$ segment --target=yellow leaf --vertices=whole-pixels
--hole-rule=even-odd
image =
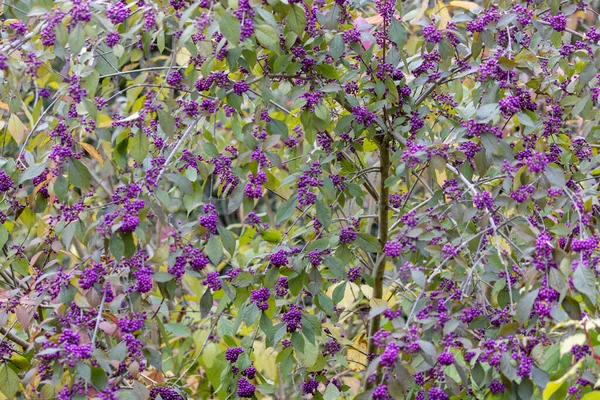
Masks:
[[[549,382],[544,390],[543,395],[543,400],[547,400],[564,384],[564,380],[561,379],[554,381]]]
[[[354,341],[353,345],[347,347],[347,355],[349,368],[354,371],[362,371],[366,369],[367,362],[367,353],[368,343],[366,337],[367,336],[365,332],[362,332]]]
[[[469,10],[473,9],[474,8],[479,7],[479,5],[473,2],[469,1],[462,1],[456,0],[458,1],[452,1],[448,4],[451,6],[463,8]]]
[[[9,110],[9,108],[8,104],[5,103],[0,101],[0,108],[5,110]]]
[[[425,12],[428,8],[429,4],[429,0],[423,0],[420,8],[418,12],[416,17],[411,20],[410,23],[414,25],[415,24],[420,21],[423,16],[424,16]]]
[[[264,347],[264,343],[260,341],[255,341],[253,345],[254,350],[255,364],[256,368],[261,371],[264,376],[271,380],[275,380],[277,376],[278,366],[276,360],[278,353],[272,347],[266,348]]]
[[[336,305],[338,308],[342,308],[347,310],[351,309],[351,306],[358,300],[360,289],[355,283],[350,283],[346,285],[343,299]],[[332,285],[327,293],[331,298],[335,287],[336,287],[342,284],[341,282],[339,285],[335,286]],[[351,313],[347,315],[352,315]]]
[[[80,145],[95,159],[102,164],[104,164],[104,161],[98,150],[91,145],[87,143],[83,142],[76,142]]]
[[[386,307],[387,309],[388,305],[388,302],[384,299],[371,298],[370,301],[370,306],[371,308]]]
[[[573,375],[577,373],[582,364],[582,359],[577,364],[570,369],[567,373],[557,380],[549,382],[543,392],[543,396],[542,400],[549,400],[552,395],[562,386],[569,376]]]
[[[588,393],[581,398],[581,400],[600,400],[600,391],[594,391]]]
[[[438,1],[437,4],[438,11],[437,13],[440,18],[440,23],[439,28],[441,29],[445,29],[447,25],[451,18],[447,7],[442,1]]]
[[[188,65],[191,58],[191,54],[188,49],[184,47],[178,51],[176,58],[176,63],[180,66]]]
[[[15,114],[11,114],[8,124],[8,129],[11,135],[17,144],[20,144],[24,138],[26,133],[26,127],[21,121]]]
[[[109,127],[111,126],[113,121],[112,120],[111,118],[103,114],[102,113],[99,117],[100,121],[98,125],[99,128],[104,128]]]

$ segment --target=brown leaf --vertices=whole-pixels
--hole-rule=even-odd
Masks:
[[[84,142],[76,142],[80,145],[95,159],[102,164],[104,164],[104,160],[101,155],[96,148],[89,144]]]

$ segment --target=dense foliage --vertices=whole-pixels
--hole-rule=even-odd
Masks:
[[[600,378],[599,241],[600,54],[599,6],[582,1],[534,0],[522,2],[315,0],[140,0],[0,1],[0,130],[2,137],[0,168],[0,392],[7,398],[194,399],[484,399],[600,399],[595,387]]]

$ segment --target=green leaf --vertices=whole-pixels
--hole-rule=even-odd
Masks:
[[[142,163],[148,154],[149,146],[149,140],[145,133],[140,129],[135,135],[134,137],[130,138],[129,143],[129,152],[132,157],[138,164]]]
[[[477,110],[476,115],[477,120],[482,121],[480,122],[485,122],[491,119],[493,116],[498,115],[499,107],[500,106],[496,103],[492,103],[494,104],[487,104],[481,107]]]
[[[341,57],[341,56],[344,52],[345,48],[345,44],[344,43],[343,38],[341,35],[337,35],[333,37],[333,38],[329,43],[329,55],[335,60],[336,60]]]
[[[213,297],[211,291],[212,290],[207,289],[204,293],[200,301],[200,304],[201,318],[205,318],[209,313],[212,307],[213,303]]]
[[[340,398],[341,394],[337,387],[332,383],[330,383],[323,394],[323,399],[326,400],[336,400]]]
[[[206,248],[206,252],[212,264],[216,266],[219,264],[223,256],[223,250],[221,244],[215,236],[211,236],[208,241]]]
[[[83,379],[87,382],[90,382],[91,378],[91,369],[89,365],[81,363],[77,363],[76,368],[77,375]]]
[[[317,217],[318,219],[326,230],[329,230],[332,219],[331,211],[327,205],[323,204],[320,200],[316,200],[316,209]]]
[[[21,221],[29,228],[31,228],[35,225],[36,219],[36,215],[35,211],[31,209],[31,207],[27,206],[29,207],[24,208],[20,216]]]
[[[75,56],[79,54],[85,42],[85,36],[82,27],[80,23],[78,23],[75,29],[70,32],[69,36],[69,40],[68,38],[70,49],[71,49],[71,53]]]
[[[119,362],[119,363],[123,361],[127,355],[128,350],[127,349],[127,344],[124,340],[116,346],[112,348],[109,352],[109,359],[114,360]]]
[[[375,253],[379,252],[380,250],[379,242],[377,240],[374,236],[364,233],[358,233],[357,238],[355,242],[357,246],[366,252]]]
[[[19,378],[16,372],[15,372],[9,367],[7,363],[2,363],[0,366],[0,391],[9,399],[14,399],[17,392],[19,388]]]
[[[32,179],[40,175],[45,169],[47,165],[47,162],[41,162],[43,163],[36,164],[31,166],[27,168],[23,174],[19,177],[19,183],[22,183],[30,179]]]
[[[54,183],[54,192],[58,199],[62,202],[66,202],[68,198],[68,189],[69,185],[67,181],[64,177],[63,175],[59,175]]]
[[[175,121],[173,116],[169,113],[163,110],[159,109],[158,112],[159,122],[160,126],[167,136],[172,137],[175,131]]]
[[[589,299],[591,303],[596,304],[598,297],[598,292],[596,286],[596,278],[595,274],[592,269],[588,268],[584,266],[578,266],[573,275],[573,283],[575,287],[579,292],[583,294]]]
[[[236,243],[235,236],[227,229],[223,227],[220,226],[216,229],[218,229],[219,235],[223,244],[223,245],[230,255],[232,255],[235,253]]]
[[[166,272],[162,271],[157,271],[153,276],[153,278],[156,282],[161,283],[168,282],[172,280],[173,280],[174,276]]]
[[[235,46],[239,45],[239,41],[241,33],[241,28],[239,20],[231,13],[225,12],[219,22],[219,27],[223,35],[229,42]]]
[[[279,135],[285,138],[288,137],[288,129],[287,124],[283,121],[272,118],[270,122],[269,121],[271,132],[275,135]]]
[[[99,390],[103,390],[107,385],[108,384],[108,380],[106,375],[103,369],[98,367],[91,367],[91,382],[94,387]]]
[[[265,47],[270,49],[276,52],[279,50],[279,35],[277,31],[271,25],[262,24],[255,27],[255,34],[257,39],[259,43]]]
[[[539,291],[539,289],[537,289],[528,293],[519,300],[517,304],[516,311],[516,318],[518,322],[522,325],[528,320]]]
[[[270,228],[261,232],[261,237],[265,240],[271,243],[277,243],[281,240],[282,236],[281,232],[276,230],[272,228]]]
[[[322,292],[317,293],[317,300],[319,307],[329,315],[333,315],[334,310],[333,307],[334,305],[332,299],[330,298]]]
[[[118,236],[113,234],[110,239],[110,251],[113,255],[116,260],[120,260],[124,255],[125,251],[125,244],[123,240]]]
[[[81,189],[85,190],[89,189],[90,184],[91,180],[91,175],[87,167],[79,161],[75,159],[70,159],[68,163],[67,173],[68,173],[69,182],[75,186]]]
[[[307,23],[306,14],[305,10],[297,4],[292,4],[290,9],[288,13],[288,25],[292,31],[296,33],[300,38],[303,34]]]
[[[545,174],[547,178],[553,186],[561,188],[565,186],[566,181],[563,170],[554,164],[549,164],[546,169]]]
[[[4,226],[5,225],[0,224],[0,250],[8,240],[9,236],[9,234],[7,230]]]
[[[399,48],[403,48],[405,43],[407,39],[406,31],[403,25],[397,19],[392,17],[389,29],[389,34],[390,38]]]
[[[277,211],[275,220],[276,224],[280,224],[284,221],[288,219],[293,215],[297,201],[297,196],[295,195],[288,200],[280,205]]]
[[[164,325],[166,331],[167,331],[178,337],[182,337],[184,338],[189,337],[191,333],[190,329],[186,326],[180,323],[168,323]]]

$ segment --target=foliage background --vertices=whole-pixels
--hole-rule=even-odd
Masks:
[[[509,2],[352,0],[108,1],[6,1],[0,5],[2,21],[0,52],[0,133],[2,137],[0,184],[0,391],[6,398],[115,399],[249,398],[464,399],[595,399],[600,363],[598,329],[598,175],[600,63],[599,2],[545,1]]]

